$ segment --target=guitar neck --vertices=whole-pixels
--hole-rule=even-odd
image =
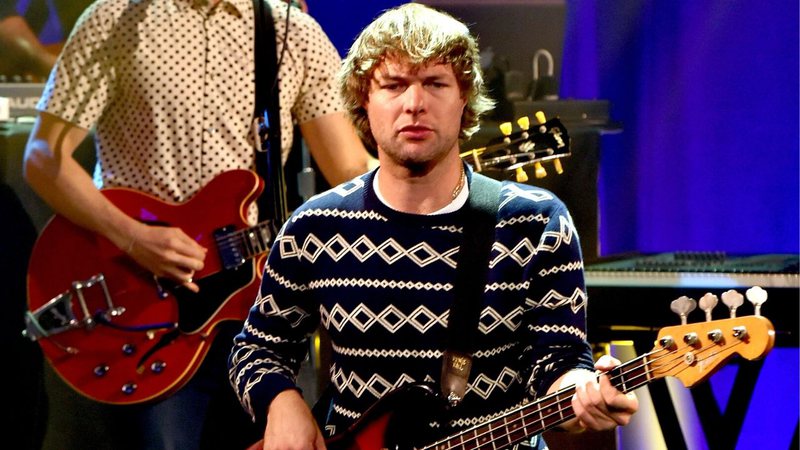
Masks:
[[[458,433],[423,448],[432,450],[453,449],[472,449],[485,447],[503,448],[517,443],[529,437],[554,428],[575,417],[571,401],[576,390],[573,385],[534,402],[530,403],[479,426]],[[623,392],[630,392],[661,376],[654,377],[649,366],[648,358],[653,354],[647,354],[619,366],[606,373],[615,387]]]
[[[736,354],[750,360],[760,359],[770,351],[774,344],[774,328],[769,320],[760,316],[746,316],[663,328],[659,334],[656,346],[648,353],[620,365],[604,373],[619,391],[627,393],[660,378],[671,376],[678,378],[688,388],[707,378],[719,367]],[[486,423],[458,433],[424,448],[440,450],[447,449],[474,449],[490,445],[494,448],[505,447],[519,442],[530,436],[549,430],[575,417],[571,402],[576,387],[571,386],[495,418]]]
[[[265,221],[255,225],[255,226],[237,231],[231,234],[236,235],[233,239],[238,239],[241,245],[245,258],[252,258],[268,251],[272,242],[272,229],[273,225],[271,221]]]
[[[276,231],[275,229],[276,225],[273,221],[269,220],[258,223],[252,227],[218,234],[215,237],[217,247],[225,269],[232,269],[237,267],[252,258],[262,254],[268,252],[273,241]]]

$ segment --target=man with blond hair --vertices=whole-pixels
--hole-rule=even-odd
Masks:
[[[387,393],[410,383],[438,384],[448,344],[448,324],[452,307],[464,300],[455,296],[457,269],[471,198],[484,190],[482,178],[460,159],[460,145],[477,130],[479,119],[493,105],[484,90],[476,42],[465,25],[445,13],[417,4],[409,4],[385,12],[362,32],[347,55],[339,80],[345,105],[362,138],[377,147],[381,167],[309,200],[287,221],[270,254],[260,292],[230,356],[230,378],[244,406],[257,421],[266,421],[263,449],[325,449],[325,437],[342,433]],[[606,356],[594,364],[586,336],[586,293],[578,237],[567,209],[553,194],[541,188],[510,182],[501,182],[491,244],[487,280],[479,306],[477,338],[466,388],[456,407],[434,421],[441,432],[472,427],[520,406],[531,397],[538,397],[575,384],[571,405],[577,418],[560,425],[567,430],[603,430],[626,424],[638,407],[635,396],[621,393],[593,369],[611,369],[618,361]],[[325,405],[321,432],[294,381],[305,352],[307,338],[321,322],[332,339],[331,398]],[[536,448],[545,448],[543,441],[536,436],[524,439]],[[406,435],[422,434],[421,429],[407,429]]]

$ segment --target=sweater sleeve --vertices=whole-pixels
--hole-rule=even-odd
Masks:
[[[543,395],[554,381],[566,371],[576,368],[594,369],[591,350],[586,338],[586,304],[587,298],[584,279],[582,255],[578,235],[568,211],[561,201],[555,197],[544,213],[548,220],[538,241],[530,270],[530,283],[526,298],[528,306],[525,323],[530,341],[527,346],[530,372],[527,389],[530,393],[537,396]]]
[[[290,220],[277,237],[270,252],[264,272],[259,294],[250,310],[242,330],[234,339],[234,346],[228,362],[230,381],[241,403],[255,421],[265,422],[268,406],[277,394],[288,389],[298,389],[296,379],[301,364],[308,352],[308,338],[319,322],[318,307],[306,303],[307,285],[295,276],[306,272],[300,266],[300,259],[296,257],[292,227]]]

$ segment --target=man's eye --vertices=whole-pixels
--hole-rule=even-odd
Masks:
[[[392,91],[396,91],[400,89],[400,84],[396,83],[390,83],[392,84],[387,84],[383,85],[383,89],[385,90]]]

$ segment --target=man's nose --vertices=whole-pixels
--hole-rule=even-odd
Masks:
[[[404,94],[405,109],[407,113],[416,114],[425,110],[425,92],[423,86],[420,84],[414,83],[409,85]]]

